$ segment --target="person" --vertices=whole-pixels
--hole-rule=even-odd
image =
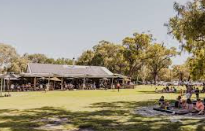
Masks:
[[[188,112],[192,112],[194,108],[193,104],[191,100],[192,99],[187,99],[186,110],[187,108]]]
[[[47,83],[45,89],[45,94],[48,90],[49,92],[50,85],[51,84]]]
[[[174,88],[174,93],[177,93],[177,90],[174,86],[173,90]]]
[[[201,93],[205,93],[205,84],[202,89]]]
[[[164,108],[165,106],[165,101],[164,96],[161,96],[161,97],[158,102],[159,102],[159,104],[160,108]]]
[[[170,88],[169,90],[169,86],[166,87],[166,92],[169,92]]]
[[[117,85],[118,93],[120,90],[120,83],[118,81]]]
[[[168,109],[169,111],[170,103],[168,102],[169,101],[165,102],[165,110],[167,110]]]
[[[189,99],[191,99],[192,95],[192,88],[188,86],[187,87],[186,98]]]
[[[11,84],[11,91],[14,91],[14,84]]]
[[[177,101],[176,99],[175,106],[176,108],[180,108],[182,103],[181,96],[178,96]]]
[[[199,88],[196,88],[195,92],[196,96],[196,99],[199,99],[199,91],[200,93]]]
[[[155,91],[155,93],[158,93],[158,88],[156,88]]]
[[[180,95],[183,96],[183,89],[180,90]]]
[[[204,103],[200,100],[202,99],[198,99],[196,105],[196,107],[194,108],[198,113],[198,115],[200,115],[204,113]]]
[[[182,109],[186,109],[187,104],[186,101],[187,100],[182,100],[181,107]]]

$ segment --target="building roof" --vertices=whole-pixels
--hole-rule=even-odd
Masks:
[[[43,64],[33,63],[29,63],[27,67],[27,73],[32,74],[36,74],[41,75],[41,76],[50,74],[52,75],[56,74],[55,75],[63,77],[98,77],[112,77],[114,76],[112,72],[107,69],[107,68],[99,66],[88,66],[70,65],[66,65],[48,64]]]

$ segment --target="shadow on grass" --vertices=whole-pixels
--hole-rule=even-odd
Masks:
[[[171,123],[170,120],[164,117],[144,117],[133,113],[133,110],[137,107],[152,105],[155,101],[143,102],[135,102],[133,101],[129,102],[121,101],[116,102],[106,102],[94,103],[87,108],[95,108],[98,110],[87,112],[79,112],[81,111],[72,112],[61,108],[47,107],[25,110],[21,111],[15,110],[0,110],[0,130],[8,129],[12,131],[45,131],[46,129],[38,129],[38,127],[45,126],[46,124],[50,124],[49,121],[42,121],[43,119],[54,118],[65,118],[68,120],[64,123],[60,123],[66,128],[64,129],[73,131],[73,128],[77,128],[80,131],[83,129],[91,129],[95,131],[147,131],[151,130],[156,131],[187,131],[191,130],[202,131],[205,124],[205,120],[192,120],[186,119],[181,122]],[[190,126],[192,125],[196,125],[195,129],[191,129],[185,126]],[[56,129],[56,131],[62,131],[57,129]],[[55,131],[55,129],[52,130]]]

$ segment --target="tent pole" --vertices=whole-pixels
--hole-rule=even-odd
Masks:
[[[111,89],[113,89],[113,76],[112,78]]]
[[[10,78],[9,76],[8,87],[8,94],[10,94]]]
[[[50,74],[49,72],[49,76],[48,85],[48,89],[46,90],[50,90]]]
[[[63,76],[61,79],[61,90],[63,90]]]
[[[4,93],[5,91],[5,87],[6,85],[5,84],[6,82],[4,77]]]
[[[83,85],[83,90],[84,90],[86,82],[85,78],[84,76]]]
[[[34,77],[34,92],[36,89],[37,78],[35,77]]]
[[[1,78],[1,88],[0,93],[1,91],[0,96],[3,96],[2,93],[3,79],[4,78]]]

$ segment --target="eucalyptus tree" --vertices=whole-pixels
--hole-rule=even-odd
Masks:
[[[7,72],[11,72],[18,73],[25,72],[27,67],[28,61],[29,63],[28,59],[27,59],[23,57],[19,57],[17,58],[12,58],[11,63],[7,68],[5,71]]]
[[[0,69],[3,70],[1,69],[6,68],[11,64],[13,58],[14,59],[19,57],[19,55],[17,53],[15,48],[9,45],[0,43]]]
[[[185,5],[181,5],[177,3],[174,4],[174,8],[177,13],[174,17],[170,18],[168,25],[169,33],[173,35],[181,44],[182,48],[189,52],[193,56],[189,59],[190,65],[192,68],[191,73],[194,79],[205,79],[205,0],[194,0],[194,1],[186,3]]]
[[[161,44],[153,44],[149,46],[147,51],[146,53],[149,59],[147,61],[149,68],[150,69],[153,76],[153,79],[156,85],[156,82],[158,79],[159,72],[164,68],[168,68],[172,63],[171,58],[172,57],[176,55],[177,55],[176,48],[172,47],[169,49],[165,47]]]
[[[24,58],[28,59],[30,61],[28,62],[35,63],[43,63],[41,64],[47,63],[48,57],[47,56],[43,54],[38,53],[36,54],[24,54]]]
[[[186,64],[181,64],[183,65],[175,65],[171,68],[173,68],[172,71],[173,77],[178,79],[180,81],[184,81],[189,80],[190,75],[189,70],[189,69]]]
[[[138,74],[139,71],[145,62],[148,58],[146,54],[148,48],[152,41],[152,35],[148,34],[141,33],[143,34],[138,33],[134,33],[133,36],[134,37],[127,37],[123,39],[123,47],[125,48],[123,53],[125,60],[128,64],[128,67],[125,73],[131,77]]]
[[[92,60],[92,64],[98,66],[104,66],[108,68],[110,70],[116,73],[123,73],[124,75],[124,71],[127,66],[127,64],[124,58],[123,51],[124,53],[124,48],[123,46],[119,44],[115,44],[107,41],[99,41],[101,42],[97,45],[93,47],[94,55],[93,59]]]
[[[84,51],[78,59],[77,62],[77,64],[82,65],[90,65],[88,66],[93,65],[92,61],[93,63],[93,58],[95,55],[94,51],[90,50],[85,50],[87,51]]]

